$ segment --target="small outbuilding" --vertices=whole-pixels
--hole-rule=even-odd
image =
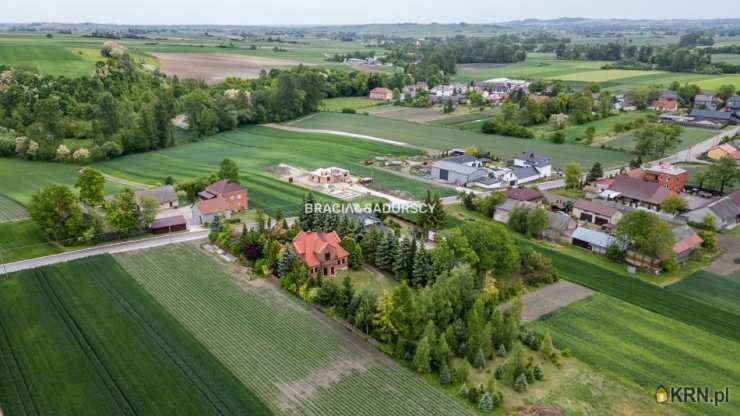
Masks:
[[[184,216],[180,215],[175,216],[163,218],[159,218],[154,221],[149,228],[149,231],[154,234],[162,234],[174,232],[185,231],[187,230],[187,222]]]

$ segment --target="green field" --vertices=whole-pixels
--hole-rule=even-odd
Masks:
[[[28,213],[23,206],[6,196],[0,194],[0,223],[19,220],[28,217]]]
[[[8,263],[24,259],[44,256],[58,253],[63,251],[62,247],[48,240],[41,229],[31,220],[24,220],[20,221],[5,223],[0,223],[0,264],[4,263]]]
[[[665,288],[669,291],[682,294],[697,299],[706,303],[735,313],[740,315],[740,271],[728,276],[722,276],[704,271],[699,271],[691,276]]]
[[[11,199],[23,205],[27,205],[30,201],[32,194],[44,186],[55,183],[73,187],[77,179],[79,166],[51,162],[29,161],[17,159],[0,158],[0,195]],[[105,183],[105,194],[111,194],[120,191],[123,187],[113,183]]]
[[[321,111],[340,112],[344,109],[349,109],[360,110],[380,105],[382,102],[363,97],[339,97],[337,98],[324,99],[321,104]]]
[[[668,291],[654,284],[608,269],[536,243],[525,240],[519,240],[519,245],[533,248],[551,259],[563,278],[593,289],[672,319],[685,323],[736,342],[740,342],[740,315],[705,303],[688,296]]]
[[[416,155],[416,150],[375,142],[352,139],[329,135],[296,133],[265,127],[250,127],[219,134],[204,140],[158,151],[131,155],[93,165],[111,175],[139,182],[153,184],[161,183],[165,177],[172,176],[177,180],[207,175],[218,169],[218,165],[223,158],[231,158],[238,164],[244,185],[249,189],[250,206],[272,213],[279,209],[286,213],[296,213],[307,190],[290,184],[272,175],[266,169],[281,163],[310,170],[322,167],[337,166],[348,169],[355,175],[374,177],[376,183],[391,189],[397,189],[409,192],[419,198],[423,197],[429,184],[365,166],[362,162],[378,155]],[[455,191],[445,188],[437,187],[443,194],[448,195]]]
[[[676,148],[672,150],[673,152],[687,149],[720,133],[716,130],[696,127],[682,127],[682,132],[680,138],[681,142]],[[634,151],[636,144],[636,138],[635,136],[636,130],[632,130],[615,137],[615,138],[600,143],[597,145],[606,145],[612,148],[621,149],[628,151]]]
[[[138,286],[111,256],[101,256],[12,274],[0,280],[0,380],[0,398],[5,414],[59,415],[210,414],[270,414],[264,405],[158,304]]]
[[[370,116],[339,114],[335,113],[321,113],[290,124],[295,127],[315,129],[331,129],[379,137],[403,142],[416,146],[438,150],[447,150],[451,148],[462,148],[473,145],[483,152],[489,151],[494,155],[507,159],[525,151],[533,150],[550,157],[554,166],[560,168],[574,160],[574,155],[578,155],[577,159],[584,167],[589,168],[597,161],[601,162],[605,167],[620,166],[629,161],[632,155],[628,153],[572,144],[564,144],[560,145],[540,140],[530,140],[478,133],[388,119],[381,119]]]
[[[740,75],[710,75],[687,73],[676,73],[661,71],[613,70],[604,70],[600,67],[610,62],[604,61],[579,61],[557,60],[553,54],[537,53],[529,53],[526,60],[520,63],[504,65],[498,64],[469,64],[458,65],[458,71],[454,81],[465,82],[501,77],[532,79],[562,80],[575,85],[582,85],[588,82],[598,82],[602,87],[613,90],[621,90],[650,85],[656,85],[666,87],[674,81],[681,83],[697,83],[704,89],[716,90],[720,85],[728,83],[740,84]]]
[[[410,371],[396,363],[328,318],[272,286],[270,282],[238,280],[222,271],[223,266],[190,244],[151,249],[144,252],[120,254],[116,257],[126,270],[247,386],[276,413],[314,415],[438,414],[443,415],[466,414],[465,410],[453,400]]]
[[[531,327],[540,332],[549,331],[558,346],[570,348],[575,356],[597,368],[628,382],[634,382],[644,388],[645,394],[654,397],[657,386],[707,386],[714,390],[728,388],[732,392],[740,389],[740,363],[737,359],[740,344],[706,332],[698,328],[602,294],[597,295],[561,309],[533,323]],[[731,401],[717,407],[707,404],[683,405],[681,409],[692,414],[735,415],[740,412],[740,404],[731,394]],[[667,404],[663,406],[680,406],[677,404]]]
[[[730,64],[736,64],[734,65],[740,64],[740,54],[712,54],[712,62],[722,62]]]
[[[337,281],[340,281],[347,276],[351,279],[354,285],[355,289],[358,293],[363,292],[371,293],[379,297],[387,290],[392,292],[393,288],[399,283],[393,279],[378,273],[374,273],[366,270],[347,270],[345,271],[340,271],[337,275]]]

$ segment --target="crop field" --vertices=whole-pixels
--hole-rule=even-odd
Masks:
[[[442,107],[417,108],[398,106],[383,106],[370,109],[367,111],[370,115],[382,118],[386,118],[390,119],[421,123],[427,123],[439,120],[442,120],[450,116],[443,113]]]
[[[540,332],[549,331],[556,345],[570,348],[576,357],[624,381],[636,383],[645,389],[646,394],[653,395],[657,386],[708,386],[712,389],[723,389],[727,386],[731,392],[740,389],[740,363],[736,356],[740,348],[738,343],[706,332],[698,328],[602,294],[597,295],[566,307],[531,324],[532,328]],[[695,414],[737,415],[740,411],[740,403],[734,400],[715,407],[710,404],[694,404],[681,407],[685,412]]]
[[[718,134],[719,134],[719,131],[710,129],[695,127],[683,127],[680,137],[681,142],[672,152],[688,149],[693,146]],[[634,151],[636,144],[635,130],[633,130],[622,134],[611,139],[594,145],[595,146],[603,144],[611,147],[628,151]]]
[[[44,186],[55,183],[73,187],[77,179],[79,166],[51,162],[29,161],[17,159],[0,158],[0,195],[13,200],[23,205],[27,205],[30,201],[32,194]],[[120,191],[122,186],[108,182],[105,186],[105,194],[111,194]]]
[[[264,280],[249,281],[237,279],[223,271],[223,266],[192,245],[178,245],[116,255],[120,264],[178,320],[275,413],[313,415],[430,414],[451,415],[468,413],[453,400],[407,369],[402,367],[322,314],[295,300]]]
[[[740,76],[734,75],[711,75],[657,71],[619,70],[604,70],[600,67],[610,62],[604,61],[580,61],[556,60],[554,54],[540,53],[529,53],[526,60],[520,63],[506,65],[496,64],[466,64],[458,65],[458,71],[454,81],[465,82],[501,77],[532,79],[539,79],[562,80],[576,85],[591,82],[599,83],[603,88],[615,90],[630,89],[649,85],[668,86],[674,81],[682,83],[698,83],[703,89],[716,90],[721,84],[732,83],[736,85],[740,83]]]
[[[204,140],[154,152],[131,155],[99,163],[94,166],[114,176],[145,183],[157,184],[169,175],[177,179],[184,179],[207,175],[218,169],[218,165],[223,158],[231,158],[239,165],[243,183],[249,189],[250,205],[272,213],[279,209],[286,213],[296,213],[307,190],[278,179],[265,169],[280,163],[306,169],[335,166],[348,169],[354,174],[361,176],[373,176],[376,183],[385,187],[409,192],[421,199],[429,187],[447,195],[454,191],[365,166],[363,161],[379,155],[416,155],[416,150],[371,141],[351,139],[330,135],[297,133],[265,127],[250,127],[217,135]]]
[[[314,129],[330,129],[379,137],[437,150],[447,150],[451,148],[463,148],[467,146],[476,146],[484,152],[489,151],[493,154],[503,158],[510,158],[522,152],[532,150],[539,152],[551,158],[554,166],[560,168],[574,160],[573,155],[578,155],[578,161],[586,168],[590,168],[597,160],[607,167],[618,166],[627,162],[633,157],[630,153],[572,144],[555,144],[541,140],[532,140],[470,132],[456,129],[433,126],[396,120],[380,119],[376,117],[368,116],[331,113],[321,113],[314,116],[302,119],[290,125],[294,127]]]
[[[730,64],[740,64],[740,54],[712,54],[712,62],[722,62]]]
[[[0,401],[6,414],[111,415],[155,414],[270,414],[266,407],[249,391],[150,296],[138,286],[110,256],[100,256],[12,274],[0,280],[0,372],[3,382],[0,386]]]
[[[382,104],[382,102],[363,97],[338,97],[336,98],[324,99],[321,104],[321,111],[340,112],[344,109],[348,109],[361,110],[377,106]]]
[[[567,141],[583,141],[586,137],[586,130],[590,127],[594,127],[595,131],[594,143],[599,143],[610,134],[614,134],[612,130],[615,124],[622,123],[628,123],[638,119],[643,118],[652,112],[637,111],[632,112],[622,112],[610,117],[605,118],[579,125],[573,124],[569,124],[561,130],[565,135]],[[538,138],[543,138],[547,139],[553,131],[549,125],[545,124],[533,127],[533,129]]]
[[[518,240],[520,245],[530,247],[549,257],[563,278],[593,289],[672,319],[686,323],[709,333],[715,334],[735,342],[740,342],[740,314],[727,311],[685,295],[666,290],[654,284],[635,278],[627,276],[591,263],[588,263],[553,249],[524,240]]]
[[[734,313],[740,314],[740,278],[740,272],[727,276],[722,276],[704,271],[700,271],[679,282],[666,287],[667,290],[676,293],[680,293]]]
[[[28,213],[23,206],[6,196],[0,194],[0,223],[19,220],[28,217]]]

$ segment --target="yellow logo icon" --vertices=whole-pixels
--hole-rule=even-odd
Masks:
[[[658,387],[656,391],[655,396],[657,403],[664,403],[668,401],[668,393],[667,389],[663,386],[662,385]]]

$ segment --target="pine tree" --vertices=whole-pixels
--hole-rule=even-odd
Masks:
[[[494,405],[492,397],[490,393],[486,391],[481,397],[478,405],[480,410],[485,413],[489,413],[494,409]]]
[[[463,383],[458,390],[458,396],[465,398],[468,398],[469,394],[469,389],[465,383]]]
[[[506,348],[504,344],[500,344],[497,350],[497,355],[501,357],[506,357],[507,353],[507,352]]]
[[[403,239],[397,246],[396,250],[393,255],[392,270],[396,279],[399,280],[404,280],[408,277],[405,276],[406,264],[406,257],[410,244],[407,239]]]
[[[517,392],[522,393],[526,392],[528,389],[528,384],[525,376],[522,372],[516,379],[514,383],[514,388]]]
[[[449,367],[446,361],[444,362],[443,362],[440,368],[439,375],[439,380],[442,385],[449,385],[451,381],[450,376]]]
[[[291,271],[296,257],[292,251],[288,250],[284,250],[278,262],[277,275],[280,277],[284,276]]]
[[[395,238],[389,234],[381,234],[378,240],[378,245],[377,243],[374,259],[375,257],[375,265],[379,268],[384,270],[388,267],[389,261],[389,255],[391,244],[391,240]]]
[[[543,354],[546,358],[550,358],[554,352],[554,348],[552,342],[549,332],[547,332],[543,338],[541,345],[541,350]]]
[[[299,217],[299,220],[301,224],[303,229],[307,231],[314,229],[314,219],[316,214],[314,210],[315,206],[315,199],[312,193],[309,192],[306,196],[304,194],[303,203]]]
[[[415,253],[412,274],[412,282],[415,287],[423,287],[429,282],[432,271],[432,264],[430,256],[424,248],[420,246]]]
[[[429,340],[427,337],[423,337],[417,346],[416,349],[413,360],[414,367],[418,373],[429,373],[431,370],[431,348]]]
[[[441,334],[438,340],[435,351],[435,361],[439,366],[446,365],[450,358],[450,350],[445,334]]]
[[[486,361],[484,352],[482,347],[480,347],[477,352],[476,355],[474,365],[477,369],[481,369],[485,367]]]
[[[540,365],[539,364],[534,367],[534,377],[535,379],[540,381],[544,379],[544,373]]]
[[[406,253],[405,264],[405,279],[411,280],[412,278],[414,266],[415,257],[417,249],[417,241],[415,236],[411,241]]]

